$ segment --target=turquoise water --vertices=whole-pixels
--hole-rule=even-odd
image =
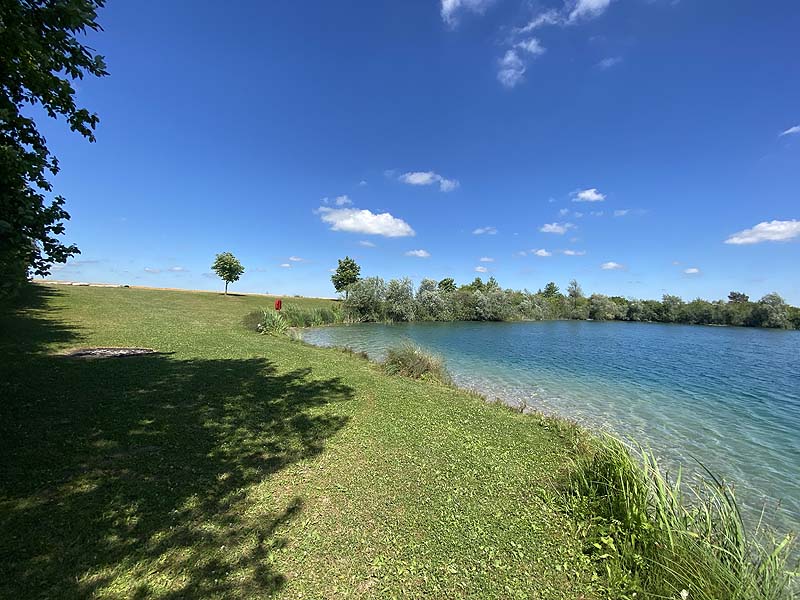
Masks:
[[[346,346],[380,359],[387,348],[408,340],[443,357],[456,382],[512,404],[524,401],[533,409],[572,418],[590,427],[609,430],[651,447],[670,469],[681,463],[685,469],[698,469],[694,456],[736,486],[736,494],[752,518],[766,505],[766,520],[777,527],[797,531],[800,520],[800,332],[753,329],[610,322],[552,321],[516,323],[419,323],[388,325],[370,324],[323,328],[306,331],[303,339],[317,345]]]

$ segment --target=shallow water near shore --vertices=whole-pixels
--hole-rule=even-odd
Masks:
[[[748,522],[752,524],[766,505],[765,521],[783,532],[800,529],[800,332],[755,329],[612,322],[552,321],[547,322],[364,324],[304,330],[303,338],[314,345],[351,347],[380,360],[388,349],[407,340],[441,356],[457,384],[483,392],[490,399],[499,398],[511,404],[526,403],[532,409],[571,418],[591,428],[608,430],[652,448],[671,472],[680,463],[686,471],[700,470],[695,458],[726,480],[735,482],[737,497],[745,508]]]

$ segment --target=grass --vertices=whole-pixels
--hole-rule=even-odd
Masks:
[[[594,437],[585,450],[576,454],[576,468],[570,473],[563,497],[566,510],[575,516],[586,549],[604,573],[609,594],[616,598],[680,598],[682,594],[696,600],[777,600],[791,596],[792,579],[786,568],[792,551],[793,536],[778,540],[757,524],[752,532],[744,524],[731,488],[707,471],[704,478],[687,487],[679,473],[673,481],[663,473],[651,451],[629,447],[614,437]]]
[[[27,598],[298,598],[376,598],[451,597],[575,599],[601,597],[603,585],[575,533],[571,518],[553,502],[553,492],[573,455],[572,441],[559,430],[449,387],[385,374],[380,367],[343,351],[308,347],[285,336],[257,336],[243,321],[247,314],[264,307],[265,298],[157,290],[35,286],[14,306],[0,307],[0,583],[0,597]],[[156,348],[158,355],[87,361],[58,355],[69,349],[90,346],[131,346]],[[309,308],[325,308],[329,303],[297,300]]]
[[[385,371],[391,375],[399,375],[417,379],[437,381],[441,383],[451,384],[452,380],[445,367],[441,358],[437,357],[410,343],[406,343],[395,348],[389,349],[383,365]]]

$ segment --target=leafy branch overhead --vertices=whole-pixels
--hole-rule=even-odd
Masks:
[[[62,263],[80,250],[74,245],[67,245],[58,238],[64,231],[64,221],[69,219],[62,195],[48,200],[45,195],[54,189],[47,177],[59,173],[58,160],[50,151],[34,119],[23,114],[26,108],[39,105],[50,118],[63,117],[71,129],[92,142],[99,117],[76,104],[73,82],[87,75],[102,77],[108,75],[103,57],[77,39],[92,31],[102,30],[97,21],[97,11],[104,6],[106,0],[0,0],[0,190],[0,277],[4,286],[10,287],[26,279],[30,271],[39,276],[48,276],[52,263]]]

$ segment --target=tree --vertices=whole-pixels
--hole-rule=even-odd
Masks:
[[[345,298],[348,298],[349,287],[360,279],[360,266],[352,259],[348,255],[343,259],[339,259],[337,269],[331,277],[332,282],[335,288],[338,293],[345,292]]]
[[[413,285],[410,279],[407,277],[399,280],[395,279],[388,281],[385,297],[386,313],[389,320],[397,322],[413,321],[415,316],[415,305]]]
[[[239,280],[245,269],[236,257],[231,252],[224,252],[217,255],[211,269],[225,282],[225,295],[227,295],[228,284]]]
[[[674,295],[664,294],[662,297],[662,322],[675,323],[679,321],[684,304],[683,300],[679,297]]]
[[[28,108],[37,104],[52,118],[63,117],[72,129],[93,143],[98,116],[76,105],[72,82],[87,75],[101,77],[108,74],[103,58],[79,41],[88,32],[102,29],[96,20],[98,10],[105,4],[105,0],[0,0],[0,191],[0,281],[4,287],[16,286],[27,278],[30,272],[40,276],[48,275],[52,264],[65,262],[80,251],[75,245],[66,245],[57,237],[64,233],[64,221],[70,218],[63,206],[66,199],[58,195],[48,203],[44,194],[53,190],[47,176],[59,173],[58,161],[50,152],[33,119],[24,115]]]
[[[615,320],[620,313],[618,305],[610,298],[601,294],[593,294],[589,299],[589,318],[600,321],[607,320]]]
[[[484,283],[480,277],[476,277],[470,284],[462,286],[462,289],[465,289],[469,291],[483,291],[485,287]]]
[[[728,296],[728,303],[745,303],[749,302],[749,296],[741,292],[731,291]]]
[[[569,298],[573,299],[584,298],[583,292],[581,287],[575,279],[572,279],[569,284],[567,292]]]
[[[445,278],[438,282],[438,288],[440,292],[447,293],[451,293],[456,291],[456,287],[455,282],[453,278]]]
[[[487,291],[494,291],[501,290],[501,288],[494,276],[490,276],[489,280],[485,283],[484,290]]]
[[[385,320],[386,310],[386,285],[383,279],[379,277],[362,278],[350,285],[348,297],[344,300],[344,308],[350,319],[359,322],[379,322]]]
[[[435,321],[442,320],[449,320],[448,306],[444,298],[445,293],[440,289],[440,285],[434,280],[425,278],[421,281],[416,294],[416,308],[414,312],[417,320]]]
[[[549,299],[558,296],[560,291],[557,285],[553,282],[549,282],[545,287],[542,292],[542,296]]]
[[[753,325],[762,327],[775,328],[787,328],[790,326],[788,306],[780,295],[776,293],[770,293],[761,298],[756,305],[752,313]]]

